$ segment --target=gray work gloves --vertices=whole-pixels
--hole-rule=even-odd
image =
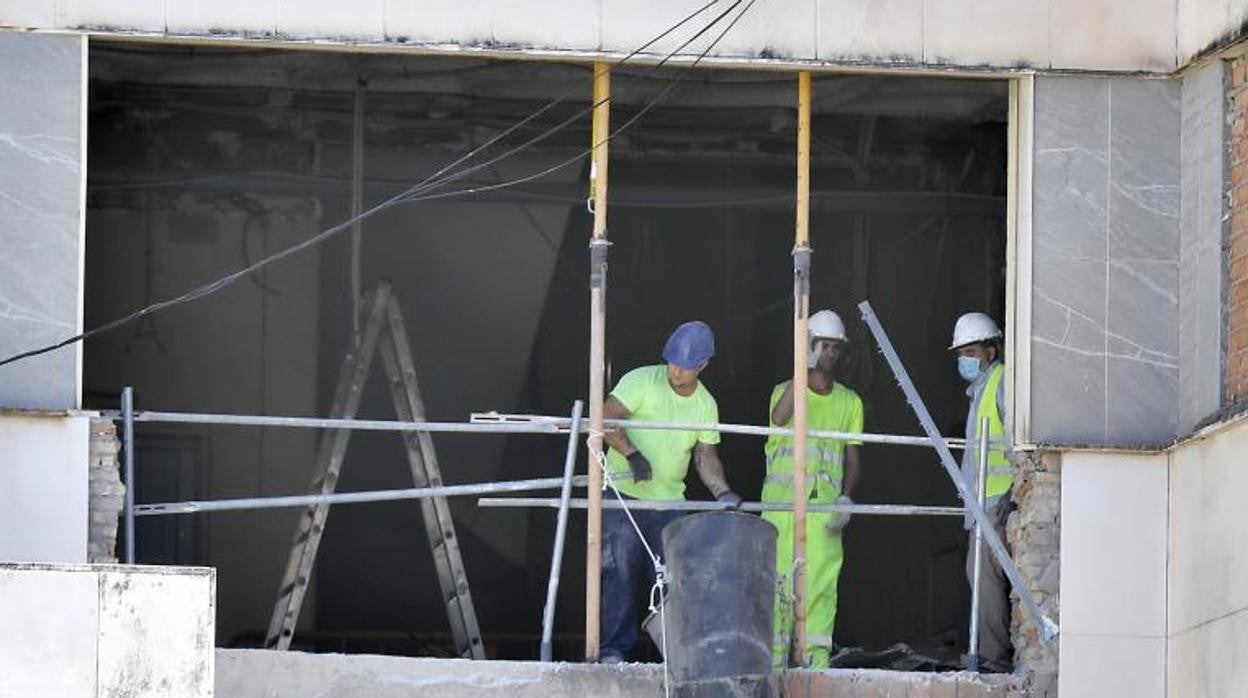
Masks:
[[[852,512],[841,512],[836,514],[835,518],[825,525],[826,531],[829,535],[840,535],[852,516]],[[851,506],[855,503],[848,495],[841,495],[834,504]]]
[[[726,490],[717,496],[716,500],[722,505],[724,510],[734,511],[740,508],[743,500],[741,496],[731,490]]]
[[[650,463],[638,449],[628,456],[627,459],[632,477],[635,482],[639,482],[649,480],[652,476],[652,469]]]

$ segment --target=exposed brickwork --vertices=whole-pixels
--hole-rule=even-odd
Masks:
[[[1013,489],[1013,498],[1017,507],[1007,523],[1007,537],[1013,557],[1042,610],[1059,624],[1061,457],[1057,452],[1033,452],[1022,455],[1017,461],[1020,467]],[[1012,640],[1014,645],[1017,673],[1024,678],[1028,688],[1028,695],[1041,698],[1057,695],[1057,667],[1058,639],[1045,648],[1038,628],[1029,618],[1024,622],[1025,615],[1017,598],[1013,598]]]
[[[1248,58],[1237,58],[1230,62],[1230,84],[1227,97],[1228,118],[1230,122],[1229,153],[1229,201],[1230,228],[1226,246],[1226,353],[1224,394],[1227,404],[1248,397]]]
[[[91,421],[89,453],[89,521],[88,560],[93,563],[105,563],[118,562],[115,552],[118,528],[118,516],[123,507],[124,487],[120,479],[118,463],[118,454],[120,447],[114,423],[108,420],[96,420]]]

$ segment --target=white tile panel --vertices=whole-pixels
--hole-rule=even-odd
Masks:
[[[39,28],[56,26],[56,0],[0,0],[0,27]]]
[[[358,0],[348,3],[337,0],[277,0],[277,33],[296,38],[348,39],[357,40],[380,40],[384,35],[384,23],[383,0]]]
[[[1018,65],[1045,68],[1049,67],[1049,34],[1050,0],[999,0],[995,2],[983,2],[979,0],[942,0],[924,3],[924,60],[929,63],[947,63],[965,65],[987,64],[1011,66]]]
[[[166,24],[168,32],[176,34],[201,34],[222,32],[269,35],[276,31],[277,21],[277,0],[166,0]]]
[[[1176,636],[1193,628],[1248,608],[1248,554],[1244,545],[1248,538],[1248,520],[1243,505],[1248,501],[1248,472],[1244,467],[1244,453],[1248,451],[1248,423],[1240,423],[1206,439],[1187,443],[1173,452],[1170,476],[1169,599],[1169,635]]]
[[[601,32],[600,41],[602,50],[626,54],[649,42],[664,31],[692,14],[699,8],[707,4],[704,0],[601,0]],[[717,5],[697,13],[694,17],[667,36],[646,49],[645,53],[655,55],[667,55],[693,36],[727,8]],[[681,50],[682,54],[695,55],[706,49],[713,28]]]
[[[1060,651],[1059,695],[1063,698],[1166,698],[1166,642],[1164,638],[1146,638],[1072,634],[1063,628]],[[1063,622],[1067,622],[1069,617],[1063,608]],[[1186,698],[1189,694],[1179,694]]]
[[[212,695],[214,678],[215,606],[213,599],[213,574],[205,569],[194,573],[176,572],[166,568],[140,568],[133,570],[102,571],[99,575],[99,649],[98,668],[100,696],[125,696],[132,698],[175,696],[190,698],[207,698]]]
[[[819,0],[817,7],[817,54],[819,59],[828,61],[849,60],[916,63],[922,61],[924,33],[924,0]]]
[[[750,8],[716,45],[715,54],[724,56],[784,58],[802,60],[813,59],[816,53],[817,13],[816,0],[757,0]],[[731,19],[723,24],[725,30]],[[720,31],[716,30],[713,35],[717,37]]]
[[[1167,456],[1163,455],[1070,452],[1063,455],[1062,479],[1061,588],[1063,634],[1090,634],[1164,638],[1166,634],[1166,611]]]
[[[1242,696],[1248,683],[1248,618],[1248,609],[1184,632],[1169,640],[1167,659],[1167,695],[1172,698]]]
[[[1102,0],[1091,4],[1085,0],[1051,0],[1050,31],[1051,66],[1056,69],[1073,69],[1171,72],[1176,68],[1175,39],[1176,31],[1175,0]]]
[[[384,28],[386,38],[390,41],[422,43],[457,43],[473,45],[487,43],[493,39],[488,19],[491,5],[490,0],[383,0]]]
[[[585,50],[595,50],[600,46],[601,0],[583,0],[571,4],[564,0],[492,0],[489,21],[494,41],[504,45],[513,45],[526,48],[547,48]],[[656,31],[669,26],[651,18],[656,26]]]
[[[70,573],[10,566],[0,569],[0,612],[6,631],[0,634],[0,696],[54,696],[70,698],[94,698],[96,691],[95,667],[97,650],[98,578],[94,573]]]
[[[128,0],[124,3],[113,0],[57,0],[57,23],[59,27],[71,28],[84,27],[105,27],[118,29],[154,32],[163,32],[165,28],[165,0]]]

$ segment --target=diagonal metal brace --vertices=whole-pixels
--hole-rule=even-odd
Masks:
[[[867,300],[857,305],[862,316],[889,364],[908,402],[940,457],[941,462],[954,484],[968,511],[975,519],[982,532],[983,539],[1013,586],[1028,613],[1038,622],[1043,639],[1047,642],[1056,637],[1060,631],[1059,626],[1044,614],[1026,584],[985,512],[963,477],[943,437],[940,433],[877,317]]]

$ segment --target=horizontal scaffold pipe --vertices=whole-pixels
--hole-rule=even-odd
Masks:
[[[868,515],[914,516],[930,515],[935,516],[963,516],[967,510],[960,507],[908,505],[860,504],[825,504],[812,502],[807,505],[807,513],[846,513]],[[623,505],[619,500],[604,498],[603,503],[604,508],[624,508],[644,510],[681,511],[721,511],[725,509],[723,504],[711,501],[675,501],[627,500]],[[555,498],[520,498],[483,498],[478,500],[478,506],[485,508],[558,508],[561,500]],[[781,502],[747,502],[742,504],[739,510],[751,513],[792,511],[793,503]],[[586,499],[571,499],[568,506],[577,509],[585,509],[588,504]]]
[[[441,422],[345,419],[259,415],[143,411],[134,413],[134,422],[157,423],[184,423],[268,427],[333,429],[410,432],[500,434],[566,434],[569,428],[569,417],[537,416],[526,419],[482,419],[477,415],[472,422]],[[760,436],[792,436],[793,430],[789,428],[717,423],[657,422],[633,420],[604,420],[604,427],[619,428],[683,431],[715,431],[721,433]],[[932,441],[920,436],[811,430],[808,435],[813,438],[933,448]],[[950,438],[945,441],[950,448],[964,448],[965,439]],[[119,419],[120,413],[104,412],[105,417]]]
[[[301,495],[145,504],[135,506],[135,516],[149,516],[197,513],[219,511],[252,510],[310,506],[323,503],[332,504],[363,503],[441,497],[477,495],[560,488],[565,480],[561,477],[550,478],[417,488],[394,489],[315,495]],[[583,487],[589,482],[586,476],[573,477],[573,485]]]

